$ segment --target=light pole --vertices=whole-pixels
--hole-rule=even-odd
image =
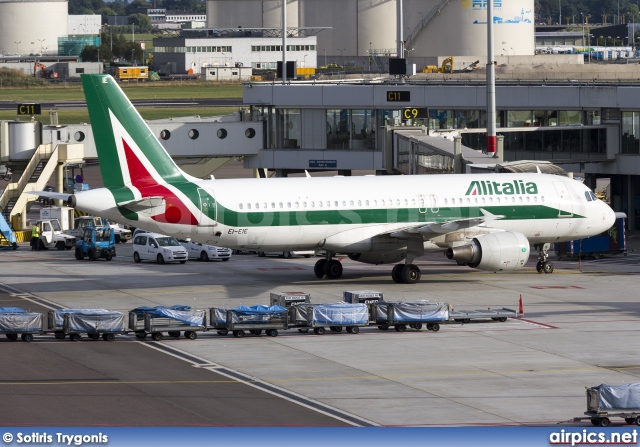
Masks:
[[[42,56],[43,46],[43,42],[47,39],[37,39],[40,43],[40,53]]]
[[[16,55],[19,55],[19,43],[20,45],[21,41],[14,41],[14,42],[16,45]]]
[[[369,45],[369,56],[368,61],[369,69],[369,73],[371,72],[371,68],[372,50],[372,42],[370,42]]]
[[[338,47],[337,51],[340,51],[340,63],[344,66],[343,54],[343,51],[347,50],[346,49],[346,48],[340,49]]]
[[[582,26],[582,44],[584,47],[585,43],[585,39],[584,28],[585,23],[584,19],[584,15],[581,11],[580,16],[581,14]]]
[[[561,18],[562,20],[561,5],[561,0],[559,0],[559,25],[563,24],[562,23]]]
[[[327,57],[326,48],[324,48],[324,64],[326,68],[327,65]]]
[[[303,57],[303,67],[306,67],[306,58],[308,55],[309,54],[304,54]]]

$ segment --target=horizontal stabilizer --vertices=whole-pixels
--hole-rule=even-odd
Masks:
[[[132,200],[118,203],[118,206],[125,207],[133,211],[139,211],[159,207],[163,205],[164,201],[164,197],[160,196],[153,196],[151,197],[147,197],[140,199],[136,200]]]
[[[59,199],[65,201],[69,201],[69,198],[74,194],[64,193],[59,193],[48,191],[25,191],[29,194],[36,195],[41,197],[45,197],[53,199]]]

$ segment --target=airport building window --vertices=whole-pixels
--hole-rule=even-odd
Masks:
[[[621,112],[621,130],[622,134],[621,141],[621,153],[626,154],[640,154],[640,112]]]
[[[293,149],[299,149],[301,141],[301,120],[300,109],[275,109],[275,121],[272,121],[273,126],[271,134],[273,146],[274,147]]]

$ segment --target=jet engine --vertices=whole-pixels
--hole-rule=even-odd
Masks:
[[[523,234],[515,232],[497,232],[495,233],[481,235],[473,238],[470,244],[447,249],[445,253],[448,259],[452,259],[465,264],[473,268],[492,271],[510,271],[522,268],[528,260],[530,253],[530,245],[528,239]]]
[[[348,257],[353,260],[359,262],[378,265],[379,264],[383,264],[398,263],[406,258],[406,251],[393,251],[391,252],[378,252],[356,253],[349,254]]]

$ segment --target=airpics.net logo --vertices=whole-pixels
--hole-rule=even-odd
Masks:
[[[549,435],[549,445],[569,445],[573,446],[580,445],[637,445],[637,430],[622,432],[607,431],[605,432],[584,430],[575,432],[562,430],[559,432],[554,432]]]
[[[44,445],[48,444],[58,446],[62,445],[67,446],[81,446],[85,444],[105,444],[109,442],[108,436],[102,433],[87,435],[56,433],[52,434],[35,432],[31,433],[25,433],[19,432],[15,434],[8,432],[3,434],[3,442],[7,444],[14,442],[19,445]]]

